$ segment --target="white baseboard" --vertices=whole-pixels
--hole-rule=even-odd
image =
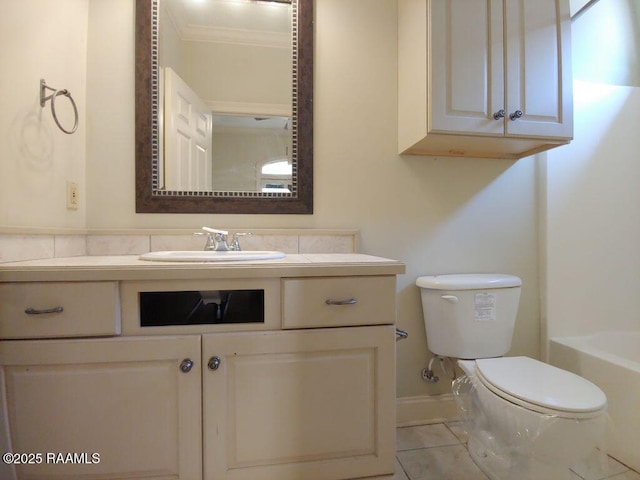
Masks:
[[[408,397],[401,397],[396,399],[396,422],[397,426],[407,426],[442,422],[456,420],[458,415],[454,398],[452,394],[442,394],[440,395],[431,395]]]

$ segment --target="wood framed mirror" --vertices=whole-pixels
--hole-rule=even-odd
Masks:
[[[221,213],[244,214],[313,214],[313,0],[282,0],[271,2],[244,1],[239,3],[269,5],[280,8],[286,3],[290,13],[291,65],[290,71],[291,103],[290,116],[273,116],[247,108],[236,115],[236,120],[248,119],[255,123],[269,119],[290,131],[283,159],[290,173],[265,173],[260,184],[260,166],[273,166],[278,162],[264,156],[251,160],[256,186],[252,188],[216,186],[210,181],[207,173],[207,185],[194,187],[192,183],[170,180],[171,175],[164,170],[166,163],[173,161],[166,149],[164,125],[168,122],[165,93],[165,65],[161,65],[159,59],[159,30],[161,10],[159,0],[136,0],[135,103],[135,137],[136,213]],[[221,114],[225,124],[233,123],[229,111],[215,112],[215,105],[210,111],[211,115]],[[198,157],[187,153],[181,158]],[[216,160],[211,158],[207,161],[215,164]],[[230,4],[231,0],[218,0]],[[189,144],[181,138],[182,145]],[[236,155],[227,153],[227,158]]]

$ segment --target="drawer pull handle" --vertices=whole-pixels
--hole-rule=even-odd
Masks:
[[[354,298],[350,298],[352,299],[344,300],[337,300],[327,299],[326,302],[327,305],[333,305],[331,306],[339,305],[337,306],[344,305],[355,305],[358,301]]]
[[[44,314],[59,313],[63,312],[63,307],[60,306],[48,309],[35,309],[30,307],[30,308],[25,309],[25,313],[29,315],[37,315]]]

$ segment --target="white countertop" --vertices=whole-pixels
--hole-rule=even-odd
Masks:
[[[225,262],[161,262],[140,260],[137,255],[109,256],[89,256],[67,257],[4,263],[0,265],[0,282],[73,281],[130,280],[228,278],[244,278],[324,276],[377,275],[393,275],[405,273],[404,263],[394,260],[362,254],[328,254],[288,254],[285,258],[268,260]]]

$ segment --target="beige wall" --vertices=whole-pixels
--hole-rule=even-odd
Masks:
[[[546,273],[546,287],[543,291],[546,302],[545,320],[549,337],[581,335],[610,330],[640,330],[640,221],[640,175],[638,126],[640,122],[640,88],[576,82],[575,92],[575,139],[572,144],[546,153],[544,181],[547,203],[544,209],[546,254],[542,259]]]
[[[542,327],[545,337],[583,335],[609,330],[640,330],[640,248],[640,175],[638,126],[640,121],[640,3],[636,0],[611,0],[598,3],[574,21],[572,26],[574,71],[575,137],[571,144],[548,152],[541,156],[541,231],[544,249],[541,258],[541,269],[544,286],[542,290]]]
[[[638,162],[640,113],[640,7],[635,0],[610,0],[596,4],[573,22],[573,67],[574,72],[575,138],[571,144],[548,152],[542,156],[541,196],[541,232],[544,248],[541,261],[544,283],[542,290],[542,328],[548,337],[582,335],[608,330],[640,330],[640,298],[637,293],[640,288],[640,189],[640,166]]]
[[[498,160],[400,157],[396,154],[397,62],[396,0],[316,0],[315,99],[315,214],[310,216],[244,215],[166,215],[136,214],[134,202],[133,67],[133,0],[91,0],[87,116],[86,190],[82,190],[81,204],[86,206],[86,227],[92,231],[152,228],[197,228],[204,224],[232,228],[360,228],[362,252],[400,259],[407,264],[407,272],[398,281],[398,326],[409,331],[409,339],[398,344],[398,396],[411,396],[449,391],[448,382],[431,385],[424,383],[419,375],[428,358],[419,294],[413,282],[422,274],[461,272],[504,272],[522,276],[524,285],[513,352],[537,356],[539,347],[537,191],[536,162],[531,158],[513,162]],[[68,214],[63,204],[49,195],[30,202],[24,214],[9,216],[5,197],[0,212],[0,227],[15,225],[48,228],[64,228]],[[60,176],[65,168],[57,162],[52,168]]]
[[[573,79],[602,83],[640,87],[640,2],[636,0],[607,0],[597,2],[580,16],[576,18],[572,24],[572,36],[574,41],[573,56]],[[587,2],[580,0],[576,6]]]
[[[85,203],[76,211],[66,210],[66,180],[75,180],[84,190],[85,172],[85,137],[87,130],[85,98],[88,0],[67,0],[63,9],[58,2],[42,0],[3,0],[0,5],[0,118],[0,225],[20,228],[33,226],[72,229],[85,229]],[[41,77],[53,88],[69,90],[78,107],[80,119],[78,130],[72,135],[65,134],[55,125],[48,101],[44,109],[40,107],[39,98]],[[73,127],[74,119],[71,104],[65,96],[57,96],[56,109],[61,124],[69,130]]]
[[[448,391],[447,381],[436,385],[426,385],[420,377],[420,372],[428,358],[418,289],[413,285],[417,276],[430,273],[499,271],[521,275],[525,284],[514,350],[536,356],[538,345],[537,256],[535,167],[531,158],[515,163],[499,160],[453,159],[418,157],[400,157],[396,154],[397,56],[396,1],[320,0],[317,4],[316,56],[315,137],[316,206],[315,225],[353,226],[361,229],[361,251],[400,259],[407,264],[407,273],[399,279],[398,325],[411,333],[409,339],[398,344],[398,396],[406,396]]]
[[[115,228],[125,225],[132,228],[138,228],[135,212],[134,127],[134,36],[135,2],[131,0],[90,0],[90,31],[87,93],[88,99],[88,119],[90,127],[87,140],[87,168],[85,200],[87,211],[87,227],[92,228]]]

